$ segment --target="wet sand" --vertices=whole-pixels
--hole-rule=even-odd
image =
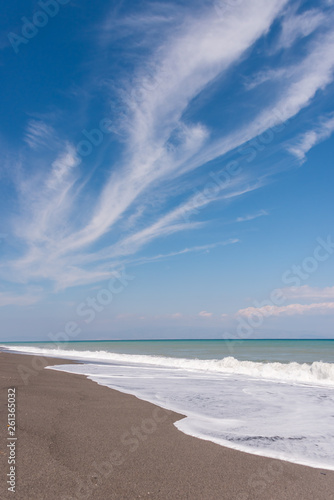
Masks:
[[[0,498],[20,500],[68,500],[72,499],[117,500],[153,499],[160,500],[334,500],[334,471],[321,470],[240,452],[182,434],[173,424],[184,416],[160,408],[131,396],[103,387],[81,376],[44,369],[45,365],[68,364],[69,360],[63,360],[5,353],[0,353],[1,425],[0,468]],[[9,387],[15,387],[17,392],[16,493],[8,492],[6,475],[9,471],[7,441],[7,393]]]

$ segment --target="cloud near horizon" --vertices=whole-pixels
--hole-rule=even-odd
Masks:
[[[204,311],[200,311],[202,312],[198,313],[198,316],[202,318],[211,318],[213,314],[210,312]]]
[[[326,314],[331,314],[334,310],[334,286],[321,288],[317,287],[312,287],[307,285],[296,287],[290,287],[278,289],[279,295],[279,300],[284,302],[299,299],[306,303],[295,303],[278,305],[270,304],[259,307],[252,306],[238,310],[235,316],[239,316],[247,318],[259,315],[264,317],[277,316],[275,317],[287,315],[290,316],[294,315],[317,314],[321,315]],[[327,299],[327,302],[313,302],[321,300]]]
[[[291,316],[293,315],[316,314],[334,314],[334,302],[325,302],[323,303],[301,304],[291,304],[284,306],[270,306],[272,305],[264,306],[259,308],[251,307],[239,310],[236,315],[240,316],[250,318],[254,316],[261,316],[265,317],[285,315]]]
[[[282,294],[288,299],[301,298],[305,300],[324,299],[334,299],[334,287],[326,287],[322,288],[316,287],[312,287],[308,285],[304,285],[299,287],[290,287],[281,289]]]

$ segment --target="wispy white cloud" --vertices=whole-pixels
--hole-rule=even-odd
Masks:
[[[202,312],[198,312],[200,313],[197,315],[203,318],[211,318],[213,314],[213,313],[205,311],[200,311]]]
[[[334,299],[334,287],[328,287],[322,288],[312,287],[308,285],[304,285],[299,287],[290,287],[281,289],[284,296],[288,299],[294,299],[299,298],[311,300],[318,299]]]
[[[125,229],[130,229],[134,227],[138,221],[140,221],[147,207],[143,204],[141,204],[134,209],[136,210],[124,220],[124,225]]]
[[[187,19],[179,35],[167,40],[150,63],[142,69],[136,81],[136,87],[129,92],[127,102],[129,113],[126,119],[129,137],[129,157],[125,169],[113,174],[102,193],[91,220],[86,227],[62,241],[63,251],[72,250],[90,244],[103,235],[144,190],[157,181],[183,172],[181,166],[197,153],[207,139],[207,129],[200,124],[187,126],[182,122],[181,118],[190,101],[216,77],[237,60],[261,35],[265,33],[280,10],[287,2],[283,0],[278,0],[268,3],[263,0],[255,2],[243,2],[234,12],[219,20],[210,9],[199,18]],[[170,149],[167,142],[175,131],[179,132],[179,147]],[[230,35],[236,32],[240,33],[237,38]]]
[[[272,81],[278,80],[284,78],[289,72],[289,67],[281,67],[283,68],[273,69],[261,70],[251,77],[245,80],[245,87],[247,90],[251,90],[267,82]]]
[[[322,302],[324,303],[301,304],[291,304],[283,306],[264,306],[259,308],[251,307],[239,310],[236,315],[248,318],[255,316],[261,316],[265,317],[287,315],[296,315],[313,314],[317,315],[328,314],[334,314],[334,302]]]
[[[280,291],[286,301],[300,300],[304,303],[295,303],[279,306],[270,305],[261,307],[249,307],[244,309],[240,309],[236,314],[238,316],[249,318],[253,316],[274,317],[287,315],[289,316],[296,315],[306,315],[310,314],[317,315],[330,314],[334,313],[334,287],[326,287],[324,288],[312,287],[308,285],[304,285],[299,287],[292,287],[282,288]],[[326,302],[319,302],[319,300],[326,300]]]
[[[18,236],[23,237],[33,246],[41,241],[50,242],[55,238],[61,239],[64,222],[68,217],[68,212],[72,205],[72,199],[70,195],[70,191],[77,177],[75,170],[80,162],[72,145],[66,144],[65,148],[52,163],[48,173],[40,178],[33,177],[27,180],[23,180],[20,185],[23,214],[22,218],[17,225],[17,232]]]
[[[216,200],[218,197],[218,193],[213,197],[199,197],[195,194],[186,201],[161,217],[154,223],[120,240],[116,243],[100,251],[89,254],[81,258],[81,262],[91,262],[105,260],[115,259],[136,253],[145,245],[157,238],[178,232],[202,227],[204,223],[198,222],[185,222],[188,214],[191,214],[198,209],[202,208]],[[234,192],[233,190],[225,195],[225,199],[239,196],[256,188],[257,186],[245,188],[241,191]],[[228,245],[231,240],[233,244],[237,239],[228,240]],[[218,189],[219,194],[222,189]]]
[[[326,17],[325,13],[317,9],[310,9],[299,14],[293,13],[295,6],[287,11],[287,15],[283,18],[280,35],[276,49],[285,49],[291,47],[298,39],[306,37],[312,33],[326,21]]]
[[[129,38],[135,38],[135,42],[133,42],[147,47],[155,37],[159,39],[158,35],[161,35],[172,24],[174,28],[180,24],[186,13],[187,6],[176,5],[172,2],[151,2],[146,5],[145,3],[137,4],[135,10],[126,14],[122,13],[121,2],[113,7],[102,24],[97,25],[96,30],[98,38],[99,44],[104,47],[108,47],[113,41],[121,39],[128,41]],[[143,36],[144,32],[146,36]]]
[[[322,117],[319,122],[317,126],[313,129],[308,131],[304,134],[300,136],[296,143],[288,148],[288,151],[302,161],[305,161],[306,155],[313,147],[327,139],[333,134],[334,130],[334,112],[332,114],[326,117]]]
[[[40,120],[29,120],[25,134],[24,140],[28,145],[31,149],[36,150],[43,148],[50,148],[50,145],[56,145],[56,134],[54,130],[51,126],[44,122]]]
[[[260,210],[260,211],[253,214],[250,214],[242,217],[238,217],[236,220],[236,222],[241,222],[250,221],[260,217],[269,215],[269,212],[266,210]]]
[[[257,115],[256,118],[245,126],[218,141],[212,142],[202,153],[197,155],[196,160],[202,164],[228,152],[247,142],[266,131],[284,123],[296,115],[304,108],[309,105],[317,92],[324,89],[333,81],[334,61],[334,31],[330,31],[316,39],[310,46],[308,54],[286,74],[286,78],[283,87],[280,92],[280,97],[272,104],[268,106]]]
[[[229,239],[228,241],[205,245],[188,248],[178,251],[172,252],[165,254],[161,254],[149,257],[144,257],[136,259],[131,261],[132,264],[142,264],[150,262],[158,261],[185,254],[191,253],[202,252],[207,252],[211,250],[220,246],[224,246],[234,244],[241,241],[238,239]]]

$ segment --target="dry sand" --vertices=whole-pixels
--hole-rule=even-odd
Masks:
[[[0,470],[0,498],[20,500],[68,500],[72,499],[113,500],[149,499],[154,500],[295,500],[334,500],[334,471],[320,470],[231,450],[212,443],[185,435],[176,429],[173,423],[183,417],[127,395],[96,384],[82,376],[42,369],[44,364],[66,364],[69,360],[44,359],[30,356],[0,353],[1,421]],[[16,493],[8,492],[6,482],[8,470],[7,429],[7,388],[13,386],[17,388],[18,429],[17,434]]]

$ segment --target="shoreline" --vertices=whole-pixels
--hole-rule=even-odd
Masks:
[[[0,351],[0,366],[2,422],[0,462],[1,466],[0,497],[30,500],[110,499],[125,500],[141,499],[174,500],[246,500],[250,499],[269,500],[334,500],[334,471],[313,468],[238,451],[187,435],[178,430],[173,424],[184,416],[164,409],[130,395],[97,384],[84,376],[44,369],[44,365],[75,364],[71,360],[10,353]],[[15,494],[7,491],[6,476],[8,471],[6,443],[7,431],[7,391],[9,387],[17,387],[17,478]]]

